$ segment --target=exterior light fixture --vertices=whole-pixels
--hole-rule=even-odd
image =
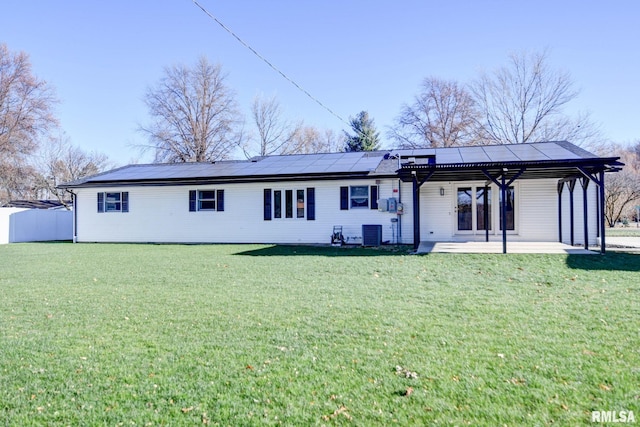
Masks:
[[[442,187],[440,187],[440,195],[443,196],[445,195],[445,189]]]

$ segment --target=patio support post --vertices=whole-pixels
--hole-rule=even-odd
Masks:
[[[488,199],[489,201],[488,196],[489,186],[485,185],[483,196],[484,212],[484,220],[485,236],[486,242],[489,242],[489,220],[488,216],[489,214]]]
[[[601,254],[605,254],[606,250],[605,241],[605,223],[604,210],[605,188],[605,172],[600,170],[599,175],[599,212],[600,210],[599,224],[601,244],[600,250]]]
[[[564,181],[559,181],[557,185],[558,199],[558,226],[559,238],[559,242],[562,243],[563,234],[562,231],[562,195],[564,187]]]
[[[573,193],[575,186],[576,181],[573,179],[568,181],[568,185],[570,193],[569,203],[570,211],[570,245],[573,246],[574,244],[574,206]]]
[[[418,249],[420,242],[420,210],[419,195],[420,187],[418,183],[417,177],[415,174],[413,177],[413,234],[414,250]]]
[[[585,249],[588,249],[588,212],[587,189],[590,181],[589,178],[581,178],[581,184],[583,191],[583,205],[584,227],[584,245]]]
[[[500,175],[500,181],[497,180],[497,176],[495,177],[486,169],[482,169],[483,174],[496,184],[500,189],[501,198],[502,198],[500,209],[501,209],[502,217],[501,221],[503,238],[503,253],[507,253],[507,241],[506,218],[506,196],[507,190],[511,184],[523,174],[527,169],[523,167],[511,177],[507,183],[506,180],[507,168],[503,168]]]
[[[502,216],[501,220],[502,226],[503,253],[503,254],[507,254],[507,230],[506,207],[506,189],[507,187],[505,181],[505,176],[506,172],[505,170],[501,176],[501,208]]]
[[[597,191],[596,194],[596,225],[597,223],[596,230],[596,237],[599,238],[600,236],[600,217],[601,213],[600,210],[599,191]],[[598,185],[597,181],[595,185]]]

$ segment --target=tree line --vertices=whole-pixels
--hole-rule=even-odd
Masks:
[[[564,107],[578,95],[569,74],[549,67],[547,52],[512,54],[505,65],[491,72],[482,72],[473,82],[465,83],[433,77],[424,78],[411,102],[402,105],[393,125],[387,129],[387,137],[393,147],[414,148],[523,143],[554,140],[568,140],[595,152],[622,156],[628,165],[624,171],[609,178],[611,207],[607,212],[612,221],[628,214],[633,204],[640,199],[639,169],[640,141],[635,147],[607,144],[587,113],[573,117],[564,113]],[[286,119],[277,98],[259,95],[252,101],[249,120],[243,116],[235,95],[220,64],[212,64],[204,56],[191,65],[166,66],[160,80],[146,90],[143,99],[151,119],[137,128],[148,141],[138,149],[152,154],[155,162],[205,162],[229,159],[239,152],[247,158],[272,155],[345,151],[365,151],[381,149],[382,141],[373,119],[365,110],[350,118],[347,129],[341,133]],[[73,180],[100,172],[115,165],[104,154],[85,151],[74,145],[65,137],[53,112],[58,101],[51,85],[33,75],[27,53],[12,53],[5,44],[0,44],[0,207],[12,199],[67,198],[56,187],[60,182]]]

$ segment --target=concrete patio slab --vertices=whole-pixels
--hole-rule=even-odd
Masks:
[[[503,249],[502,242],[478,242],[471,241],[467,242],[421,242],[421,243],[416,253],[420,254],[427,253],[502,253]],[[591,255],[598,254],[597,252],[556,242],[507,242],[507,253],[527,253],[550,254],[587,254]]]

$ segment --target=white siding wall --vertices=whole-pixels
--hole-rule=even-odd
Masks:
[[[329,243],[334,224],[342,226],[347,243],[361,244],[362,224],[382,224],[383,241],[394,242],[398,237],[391,218],[399,218],[400,243],[413,244],[413,210],[412,183],[401,183],[396,179],[386,179],[379,182],[379,199],[395,197],[404,204],[404,216],[368,209],[340,210],[340,186],[375,185],[376,180],[285,182],[206,186],[118,187],[83,189],[77,190],[77,242],[170,242],[263,243]],[[516,232],[509,232],[509,241],[558,241],[558,204],[556,179],[516,181]],[[455,226],[456,183],[450,182],[426,182],[420,189],[420,225],[421,241],[484,240],[484,231],[473,235],[456,233]],[[304,189],[315,187],[316,220],[296,219],[281,219],[263,220],[263,189]],[[225,212],[189,212],[189,190],[223,189],[225,193]],[[97,192],[129,191],[129,213],[97,213]],[[574,209],[575,244],[583,243],[582,189],[578,183],[574,192]],[[589,187],[589,244],[596,244],[597,228],[595,186],[592,182]],[[563,242],[569,243],[569,193],[566,187],[563,193]],[[490,240],[501,240],[501,232],[491,231]],[[440,188],[444,189],[446,195],[440,196]],[[497,212],[497,202],[494,206],[494,216]]]
[[[421,212],[420,225],[420,233],[422,241],[447,241],[452,240],[454,233],[454,219],[453,210],[456,197],[454,191],[454,187],[452,183],[444,182],[427,182],[420,187],[420,208]],[[440,196],[440,188],[444,188],[445,196]]]
[[[519,221],[518,234],[518,240],[529,241],[558,241],[558,220],[557,179],[546,179],[544,180],[522,180],[518,181],[518,193],[519,199],[518,206],[519,210],[518,217]]]
[[[343,226],[343,235],[348,239],[348,243],[361,243],[361,228],[363,224],[382,224],[383,241],[392,241],[393,233],[390,220],[396,214],[363,208],[340,211],[340,187],[354,185],[376,185],[376,180],[351,180],[347,181],[313,181],[293,183],[284,182],[195,186],[137,187],[118,187],[83,189],[77,190],[77,242],[188,242],[257,243],[329,243],[334,224]],[[264,188],[277,189],[305,189],[310,187],[315,188],[316,219],[312,221],[306,219],[273,219],[267,222],[263,218],[263,192]],[[202,190],[207,189],[224,189],[225,212],[189,212],[189,190]],[[97,192],[129,191],[129,212],[97,212]],[[379,189],[379,198],[397,197],[392,188],[398,188],[398,180],[380,180]]]
[[[574,245],[584,244],[584,219],[583,196],[583,190],[579,180],[577,181],[573,192],[573,202],[574,210],[573,214],[574,232]],[[598,202],[597,195],[599,187],[590,181],[587,190],[588,216],[587,214],[589,244],[594,246],[597,242],[598,232],[598,217],[597,219]],[[567,244],[571,244],[571,228],[570,193],[568,185],[565,184],[562,194],[562,241]],[[556,218],[557,216],[557,206],[556,208]]]

